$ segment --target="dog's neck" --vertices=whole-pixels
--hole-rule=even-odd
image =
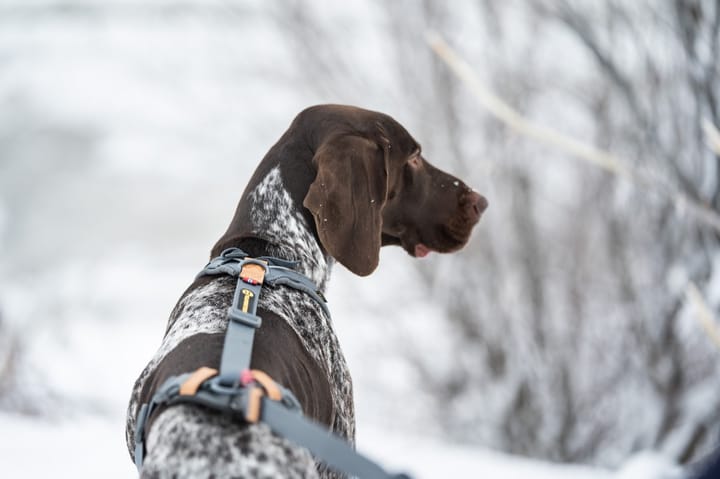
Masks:
[[[242,249],[251,256],[270,256],[298,262],[297,271],[312,280],[320,290],[324,292],[329,278],[334,261],[319,244],[313,225],[308,224],[308,219],[284,185],[280,168],[276,166],[270,170],[253,188],[248,188],[239,205],[236,217],[242,216],[242,225],[234,221],[231,228],[225,236],[226,240],[218,243],[223,248],[234,246]]]

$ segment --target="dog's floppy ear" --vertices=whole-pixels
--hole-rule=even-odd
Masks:
[[[312,160],[318,172],[304,200],[304,206],[313,214],[320,240],[327,251],[338,261],[355,274],[366,276],[375,270],[378,264],[382,227],[382,209],[386,201],[387,187],[387,176],[384,150],[371,140],[358,136],[344,135],[323,143]]]

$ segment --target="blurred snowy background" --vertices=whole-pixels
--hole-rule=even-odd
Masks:
[[[720,94],[720,7],[715,0],[566,1],[562,0],[345,1],[0,0],[0,462],[7,477],[134,477],[124,442],[124,414],[132,383],[159,344],[169,312],[226,227],[253,168],[303,107],[319,103],[350,103],[392,114],[419,140],[429,161],[464,178],[490,200],[490,207],[464,252],[414,261],[398,249],[383,250],[379,271],[360,279],[337,266],[328,297],[355,382],[359,449],[420,477],[670,478],[706,457],[720,441],[720,342],[713,343],[714,314],[720,309],[720,230],[714,216],[720,209]],[[600,169],[511,129],[488,112],[428,46],[425,34],[435,31],[469,63],[484,85],[530,120],[621,157],[665,186]],[[707,209],[704,219],[691,212],[686,199]]]

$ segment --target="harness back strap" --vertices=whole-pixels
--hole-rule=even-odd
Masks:
[[[229,320],[225,338],[220,367],[220,375],[233,381],[239,381],[242,372],[249,369],[255,330],[261,326],[261,318],[256,315],[256,310],[265,274],[268,269],[266,262],[254,259],[245,259],[240,265],[239,278],[231,306],[228,311]]]

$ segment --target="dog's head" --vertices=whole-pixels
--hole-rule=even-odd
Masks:
[[[313,163],[317,173],[304,200],[304,206],[312,213],[321,243],[334,258],[354,273],[364,276],[374,271],[378,264],[380,247],[384,245],[401,245],[411,256],[422,257],[433,251],[442,253],[456,251],[466,244],[473,228],[488,204],[486,199],[457,178],[434,167],[422,156],[420,146],[402,126],[387,115],[351,107],[324,105],[305,110],[306,119],[315,125],[312,134],[317,140]]]

